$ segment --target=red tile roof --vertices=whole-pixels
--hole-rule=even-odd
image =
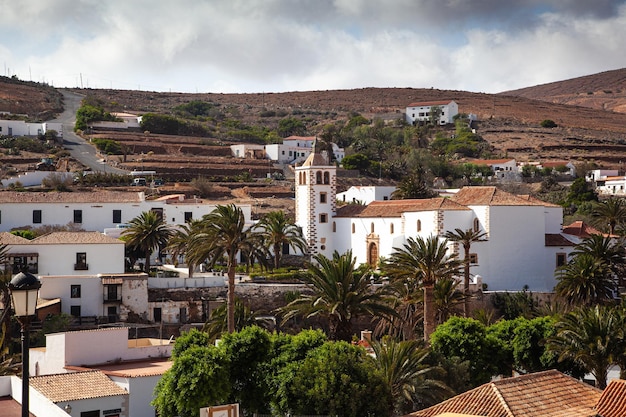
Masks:
[[[567,238],[560,234],[546,234],[545,237],[545,246],[573,246],[576,244],[575,243],[568,240]]]
[[[118,239],[107,236],[99,232],[52,232],[36,238],[31,241],[32,244],[124,244],[124,242]]]
[[[72,401],[122,395],[129,395],[126,391],[111,380],[103,373],[99,371],[88,371],[84,372],[68,373],[29,377],[29,385],[53,402]]]
[[[411,103],[406,107],[417,107],[432,106],[436,106],[447,105],[453,101],[454,100],[443,100],[441,101],[435,101],[415,102]]]
[[[601,235],[606,237],[608,235],[588,225],[582,221],[576,221],[568,225],[563,227],[563,233],[570,235],[576,236],[582,239],[591,237],[593,235]]]
[[[491,382],[469,391],[429,408],[415,412],[409,415],[415,417],[434,417],[446,412],[466,414],[472,414],[488,417],[592,417],[596,415],[594,408],[602,394],[600,390],[556,371],[552,370],[525,375]]]
[[[604,391],[596,407],[596,410],[599,415],[603,417],[622,417],[626,416],[626,381],[622,380],[612,380]]]
[[[494,186],[477,186],[475,187],[464,187],[451,197],[451,200],[466,206],[473,205],[506,206],[547,206],[548,204],[539,200],[520,197],[501,190]]]
[[[437,198],[423,199],[392,200],[382,201],[373,201],[358,213],[352,215],[355,217],[367,218],[376,217],[400,217],[403,213],[408,212],[433,211],[438,210],[468,210],[470,209],[455,202],[448,198],[438,197]]]
[[[14,245],[27,244],[30,242],[28,239],[22,238],[24,237],[14,235],[8,232],[0,232],[0,244],[10,245]]]

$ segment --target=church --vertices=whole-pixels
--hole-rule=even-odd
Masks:
[[[492,186],[464,187],[451,197],[439,197],[427,199],[373,201],[367,205],[347,204],[338,207],[336,196],[337,170],[314,145],[314,150],[302,165],[295,168],[296,223],[301,227],[311,255],[322,254],[330,258],[335,250],[341,253],[351,250],[358,264],[366,263],[375,267],[381,258],[389,257],[396,248],[402,248],[409,238],[420,236],[424,239],[432,235],[443,237],[448,231],[472,229],[486,234],[485,241],[472,243],[470,256],[472,280],[483,283],[489,291],[517,291],[525,289],[535,292],[552,292],[556,284],[555,269],[564,264],[578,239],[562,232],[563,209],[559,206],[541,201],[529,196],[517,196]],[[450,241],[449,248],[462,259],[465,254],[458,244]]]

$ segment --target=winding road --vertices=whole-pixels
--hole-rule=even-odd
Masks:
[[[66,90],[60,89],[59,91],[63,94],[64,100],[64,111],[55,119],[50,122],[62,123],[63,129],[63,145],[65,149],[69,151],[72,157],[93,171],[102,171],[107,173],[124,174],[129,173],[123,170],[106,164],[101,157],[97,155],[95,147],[84,139],[73,132],[74,126],[76,119],[76,113],[79,108],[84,97],[83,95]]]

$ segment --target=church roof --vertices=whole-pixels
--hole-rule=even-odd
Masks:
[[[468,206],[473,205],[504,206],[545,206],[549,204],[529,197],[525,198],[503,191],[494,186],[477,186],[475,187],[465,187],[459,190],[456,194],[451,197],[452,200],[462,205]]]
[[[379,201],[374,201],[366,206],[359,206],[363,209],[351,209],[350,215],[345,215],[348,213],[341,213],[342,217],[359,217],[363,218],[382,217],[400,217],[403,213],[410,212],[435,211],[438,210],[471,210],[447,198],[439,197],[438,198],[422,199],[397,200]]]
[[[303,166],[329,166],[328,162],[324,156],[320,153],[320,149],[316,139],[313,143],[313,150],[302,165]]]

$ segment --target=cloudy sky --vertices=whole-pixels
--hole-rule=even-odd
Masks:
[[[452,89],[492,93],[576,77],[626,67],[626,0],[211,0],[0,0],[0,69],[3,75],[15,75],[21,79],[45,82],[58,86],[188,92],[227,92],[244,93],[347,89],[367,87],[403,87]]]

